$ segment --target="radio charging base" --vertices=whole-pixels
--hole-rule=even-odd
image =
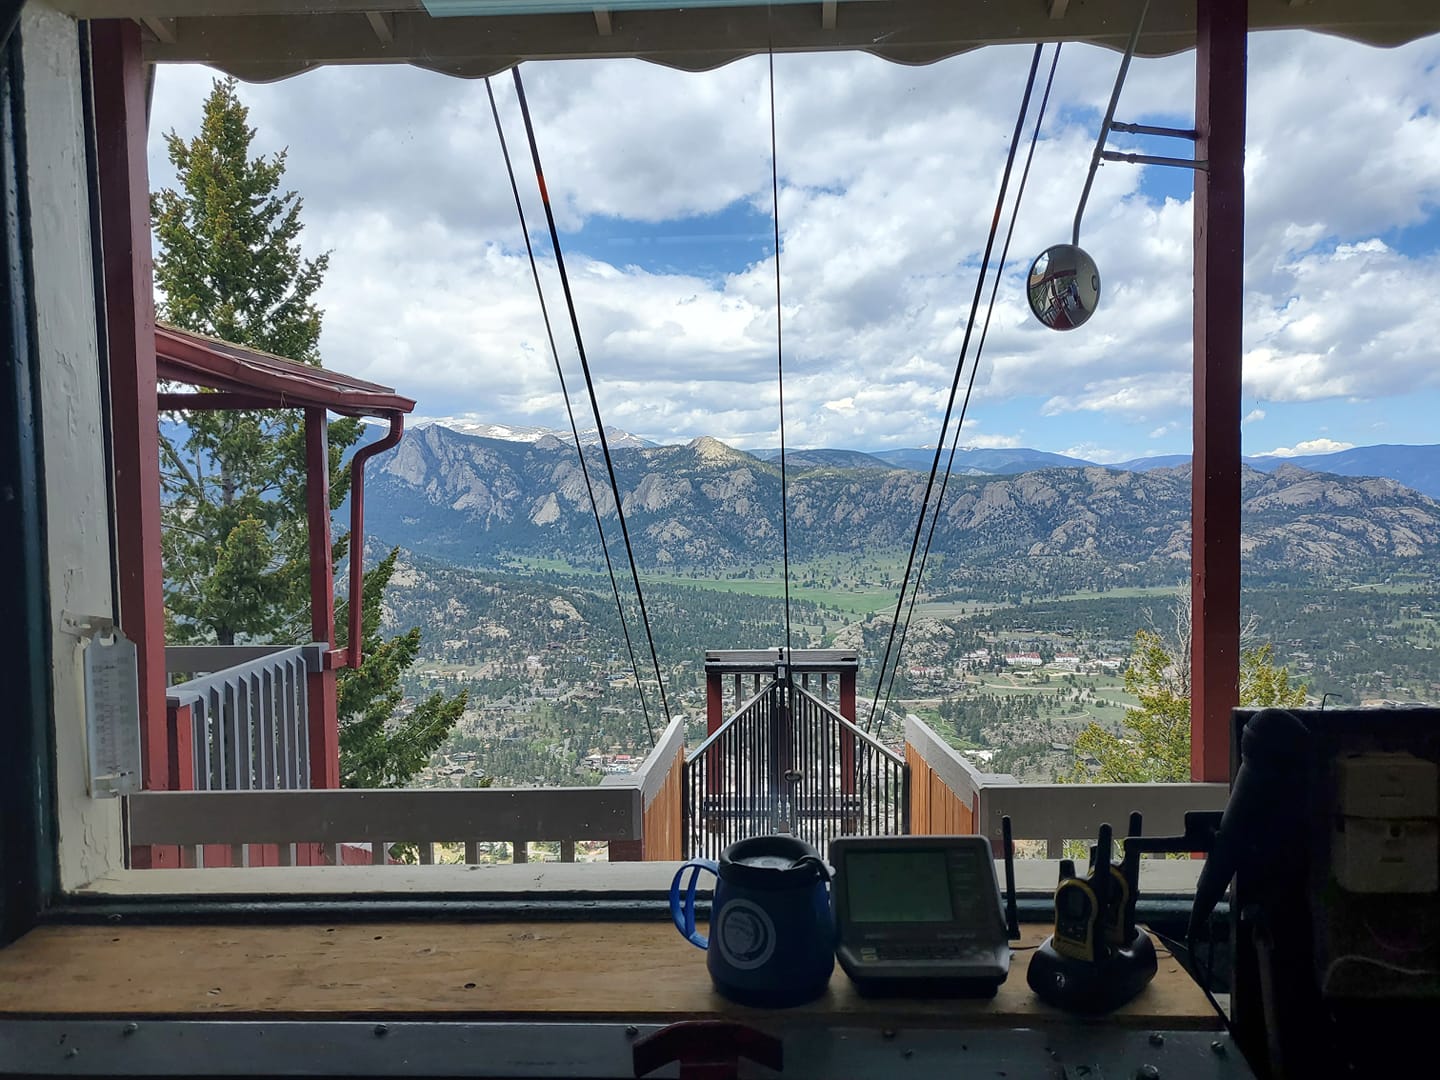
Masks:
[[[1055,948],[1053,934],[1033,952],[1028,966],[1027,981],[1032,990],[1045,1002],[1068,1011],[1078,1013],[1106,1013],[1136,997],[1154,977],[1159,968],[1154,943],[1144,928],[1137,928],[1127,946],[1112,949],[1107,956],[1094,962],[1079,961],[1064,955]]]

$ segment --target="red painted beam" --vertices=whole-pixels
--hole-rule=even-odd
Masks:
[[[317,407],[304,410],[304,429],[306,444],[306,485],[311,616],[311,640],[334,646],[334,597],[330,507],[328,425],[326,409]]]
[[[1224,782],[1229,780],[1229,729],[1231,709],[1238,703],[1241,541],[1241,378],[1244,248],[1244,150],[1246,119],[1247,0],[1198,0],[1197,11],[1196,96],[1197,159],[1208,161],[1208,169],[1195,173],[1194,232],[1192,560],[1191,773],[1194,781]]]
[[[324,407],[312,407],[305,410],[307,524],[308,528],[311,616],[311,639],[335,647],[334,586],[331,535],[328,436],[328,417]],[[310,787],[332,789],[340,787],[336,673],[327,666],[308,676],[307,697],[309,737]]]
[[[169,782],[165,680],[161,508],[149,192],[146,152],[146,74],[138,25],[129,20],[98,20],[90,23],[96,149],[105,296],[121,627],[137,645],[141,719],[142,768],[145,788],[165,788]]]
[[[719,671],[706,670],[706,680],[707,736],[714,733],[724,723],[723,706],[723,687],[722,676]]]
[[[233,392],[192,393],[173,392],[157,394],[157,408],[159,412],[178,411],[240,411],[285,408],[287,403],[277,398]]]
[[[856,738],[853,732],[847,730],[840,733],[840,769],[842,794],[854,795],[857,783]],[[857,674],[856,668],[846,668],[840,672],[838,711],[853,724],[856,720]]]

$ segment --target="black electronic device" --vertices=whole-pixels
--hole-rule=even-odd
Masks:
[[[1055,926],[1050,942],[1058,954],[1080,962],[1093,963],[1096,957],[1099,934],[1102,905],[1090,880],[1075,876],[1073,861],[1062,860],[1059,882],[1054,896]]]
[[[1159,965],[1150,935],[1135,925],[1135,906],[1138,895],[1139,843],[1128,843],[1121,863],[1112,861],[1113,836],[1109,824],[1101,826],[1086,877],[1078,876],[1072,860],[1062,860],[1055,898],[1055,930],[1033,954],[1027,972],[1027,981],[1039,997],[1051,1004],[1076,1012],[1106,1012],[1135,996],[1154,976]],[[1138,841],[1142,822],[1138,812],[1130,816],[1130,837]]]
[[[1231,1021],[1236,1042],[1263,1074],[1274,1076],[1389,1076],[1402,1074],[1433,1056],[1434,1033],[1440,1021],[1440,708],[1419,705],[1372,708],[1236,709],[1232,716],[1231,793],[1196,888],[1190,938],[1230,944]],[[1233,878],[1226,934],[1211,916]]]
[[[866,995],[959,996],[992,996],[1009,974],[1011,932],[1014,928],[1013,863],[1007,862],[1010,919],[1004,914],[991,846],[984,836],[933,836],[846,837],[831,841],[829,854],[835,873],[832,891],[837,925],[837,958],[859,992]]]

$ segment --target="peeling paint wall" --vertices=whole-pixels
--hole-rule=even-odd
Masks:
[[[119,800],[88,797],[81,640],[62,628],[62,615],[114,617],[110,515],[108,500],[82,99],[79,41],[76,21],[34,1],[24,9],[21,25],[37,344],[52,642],[61,887],[72,890],[123,864]]]

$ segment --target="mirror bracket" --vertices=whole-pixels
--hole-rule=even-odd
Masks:
[[[1171,167],[1188,168],[1199,171],[1208,171],[1208,161],[1201,159],[1188,159],[1128,153],[1106,150],[1101,153],[1102,160],[1138,164],[1142,164]]]

